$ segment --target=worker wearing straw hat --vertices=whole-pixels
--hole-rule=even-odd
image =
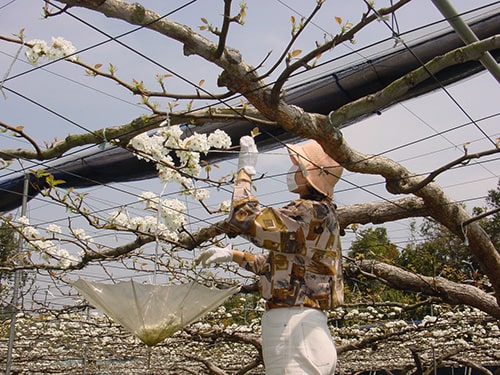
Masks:
[[[299,194],[299,198],[281,208],[261,207],[251,188],[252,177],[255,173],[258,152],[252,136],[241,137],[238,170],[232,198],[232,209],[227,222],[231,231],[248,239],[257,246],[268,250],[267,254],[254,254],[233,249],[228,245],[224,247],[210,247],[199,254],[195,261],[205,266],[214,263],[233,261],[259,276],[259,287],[261,295],[267,302],[266,311],[262,318],[262,340],[264,364],[268,375],[281,374],[334,374],[337,358],[335,346],[327,325],[326,311],[343,303],[343,285],[339,228],[333,197],[333,189],[344,169],[325,152],[317,142],[309,141],[301,145],[286,145],[293,165],[288,174],[287,183],[290,191]]]

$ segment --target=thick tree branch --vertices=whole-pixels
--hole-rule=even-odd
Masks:
[[[117,0],[107,0],[101,3],[97,3],[93,0],[56,0],[60,3],[66,4],[72,7],[81,7],[93,10],[106,16],[111,18],[120,19],[134,25],[138,25],[150,29],[184,44],[184,49],[186,56],[195,53],[207,60],[212,62],[223,68],[233,64],[241,63],[241,57],[237,51],[230,50],[226,47],[222,56],[216,56],[217,45],[185,25],[173,21],[145,8],[140,3],[128,3]]]
[[[275,124],[267,120],[258,111],[251,107],[243,108],[208,108],[186,112],[178,112],[140,117],[127,124],[102,128],[89,133],[68,135],[64,140],[59,140],[43,151],[38,146],[35,151],[24,149],[10,149],[0,150],[0,157],[6,161],[20,158],[34,160],[48,160],[57,158],[63,155],[68,151],[77,147],[107,142],[124,147],[134,137],[145,132],[156,129],[168,118],[171,125],[190,123],[200,126],[206,123],[216,121],[223,122],[238,119],[245,119],[257,123],[271,125]]]
[[[93,144],[100,144],[107,141],[114,141],[118,144],[122,143],[126,144],[130,139],[139,134],[158,127],[167,118],[166,114],[162,116],[154,116],[134,119],[131,123],[125,125],[105,128],[93,131],[92,133],[76,134],[69,135],[63,140],[58,141],[45,150],[35,151],[23,149],[0,150],[0,157],[5,160],[21,159],[44,160],[48,160],[60,157],[65,153],[70,150],[77,147]]]
[[[383,89],[376,93],[357,100],[345,105],[329,115],[330,125],[324,130],[332,132],[337,130],[341,125],[368,113],[373,113],[389,106],[411,89],[429,78],[432,79],[435,74],[442,70],[451,66],[471,61],[477,61],[485,52],[500,48],[500,36],[496,35],[481,41],[476,42],[449,52],[442,56],[438,56],[425,64],[421,67],[416,69],[393,82]]]
[[[441,277],[430,277],[416,274],[391,265],[373,260],[362,260],[354,262],[353,266],[357,267],[364,272],[371,274],[376,278],[383,281],[392,288],[400,290],[405,290],[419,292],[429,296],[439,297],[443,301],[454,305],[461,304],[473,306],[485,312],[498,319],[500,318],[500,307],[493,296],[484,292],[480,289],[470,285],[455,283]]]
[[[411,217],[420,217],[427,216],[430,211],[425,205],[422,199],[414,197],[407,197],[397,200],[385,202],[377,202],[365,203],[339,207],[337,211],[341,228],[344,229],[352,224],[377,224],[394,221]]]
[[[367,224],[369,223],[378,224],[386,222],[399,220],[403,218],[425,216],[428,211],[422,200],[414,197],[408,197],[390,202],[374,202],[340,207],[337,209],[340,226],[343,229],[352,224]],[[229,225],[223,220],[201,229],[194,233],[186,234],[182,235],[179,241],[182,245],[182,249],[193,249],[208,241],[222,234],[226,234],[232,237],[233,235],[229,230]]]

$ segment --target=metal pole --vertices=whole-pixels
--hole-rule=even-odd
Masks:
[[[458,14],[452,5],[448,0],[432,0],[432,1],[436,7],[447,20],[448,22],[459,36],[466,44],[470,44],[479,41],[479,40],[472,30],[463,20]],[[482,64],[500,84],[500,66],[489,52],[486,52],[483,57],[479,59]]]
[[[85,342],[84,348],[83,365],[83,374],[81,375],[86,375],[87,373],[88,352],[88,336],[87,339]],[[89,307],[87,307],[86,312],[86,319],[87,317],[86,323],[88,323],[89,319]],[[85,323],[82,323],[82,329],[84,324]]]
[[[14,272],[14,282],[12,303],[13,309],[11,316],[9,335],[8,347],[7,351],[6,370],[6,375],[10,375],[11,371],[12,360],[12,356],[15,333],[16,318],[18,310],[18,306],[20,282],[20,272],[22,271],[16,269]],[[26,212],[27,204],[28,184],[29,180],[28,174],[25,174],[23,190],[23,199],[21,213],[22,216],[25,216]],[[19,251],[21,251],[24,243],[22,236],[19,236],[18,247]]]

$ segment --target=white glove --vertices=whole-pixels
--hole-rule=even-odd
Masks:
[[[231,244],[226,245],[228,246],[222,248],[220,247],[211,247],[204,250],[195,258],[195,264],[197,265],[201,262],[202,266],[205,267],[209,266],[212,263],[220,263],[229,262],[233,260],[233,255],[232,251]]]
[[[243,168],[247,174],[251,176],[256,174],[255,165],[256,167],[258,156],[258,151],[254,141],[253,137],[249,136],[244,136],[240,138],[240,150],[238,164],[238,171]]]

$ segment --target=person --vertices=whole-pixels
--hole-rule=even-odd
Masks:
[[[343,288],[339,227],[333,197],[333,189],[344,169],[325,152],[316,141],[309,141],[302,145],[286,145],[292,164],[287,179],[288,188],[291,192],[299,194],[299,198],[280,208],[260,206],[257,198],[253,195],[251,186],[257,160],[257,149],[252,137],[246,135],[240,139],[240,150],[237,174],[233,191],[231,211],[226,221],[231,231],[249,240],[257,246],[269,250],[264,254],[254,254],[234,249],[229,244],[225,247],[210,247],[201,252],[194,260],[206,268],[209,264],[233,261],[259,276],[259,292],[266,301],[266,309],[262,318],[262,349],[266,375],[285,374],[334,374],[337,360],[336,348],[327,324],[326,311],[342,304],[344,295]]]

